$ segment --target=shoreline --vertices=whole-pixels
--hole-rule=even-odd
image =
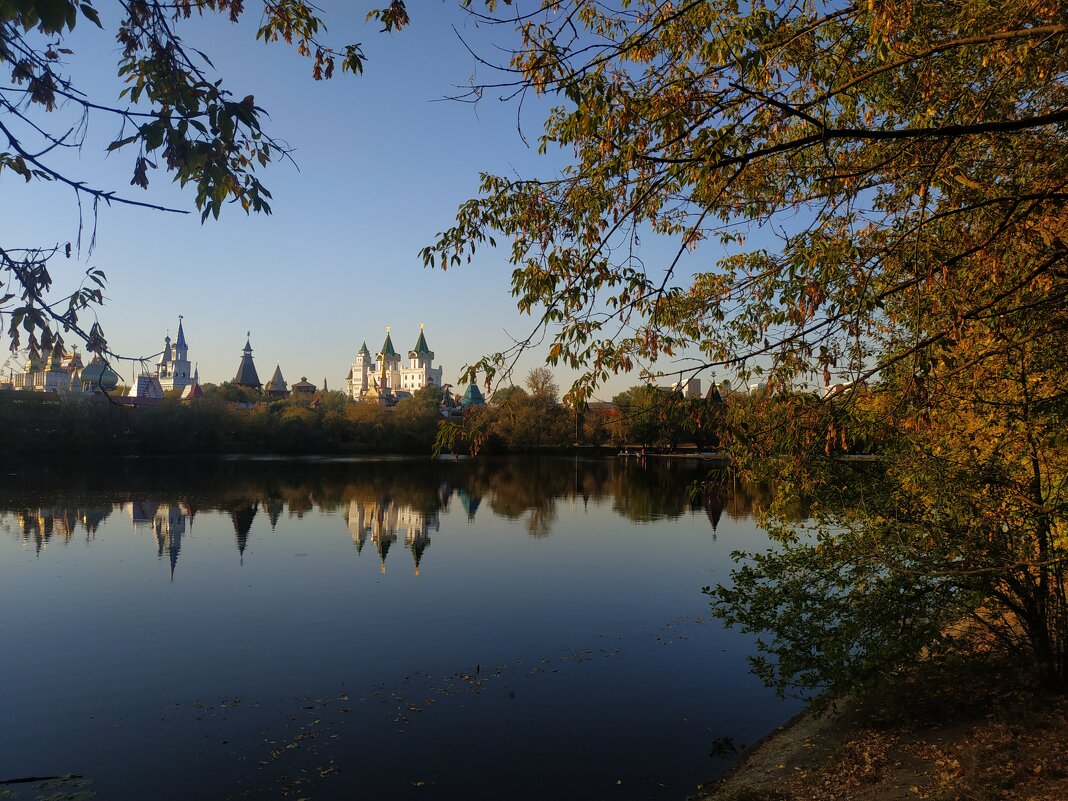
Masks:
[[[901,801],[905,799],[1002,799],[1010,801],[1063,801],[1068,795],[1068,695],[995,679],[981,689],[958,677],[945,675],[946,684],[921,688],[907,699],[908,714],[889,716],[882,709],[848,698],[836,702],[819,717],[806,709],[750,746],[722,776],[699,788],[689,801]]]

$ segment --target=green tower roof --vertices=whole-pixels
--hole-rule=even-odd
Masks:
[[[476,384],[471,382],[460,402],[462,407],[466,410],[472,406],[484,406],[485,402],[484,397]]]
[[[416,344],[411,352],[415,355],[425,355],[430,353],[422,328],[421,330]]]
[[[390,334],[387,331],[387,335],[380,352],[381,355],[389,357],[397,357],[398,355],[392,343]]]

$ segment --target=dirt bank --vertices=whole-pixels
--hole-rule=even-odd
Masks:
[[[933,799],[940,801],[992,801],[996,799],[1028,801],[1065,801],[1068,797],[1068,697],[994,680],[980,687],[968,681],[955,684],[951,675],[938,691],[917,687],[915,695],[893,711],[851,701],[840,702],[820,718],[807,712],[755,745],[721,781],[704,789],[696,798],[706,801],[792,801]]]

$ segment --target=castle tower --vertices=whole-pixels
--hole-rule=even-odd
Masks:
[[[160,361],[157,366],[158,370],[158,374],[161,378],[166,376],[170,369],[171,357],[172,355],[171,340],[169,334],[165,336],[164,345]]]
[[[70,388],[70,374],[63,366],[63,347],[57,342],[47,359],[44,367],[43,388],[45,392],[57,392]]]
[[[380,392],[388,391],[394,394],[400,387],[401,358],[395,349],[391,339],[390,329],[387,325],[387,335],[381,350],[376,357],[377,371],[379,375],[379,388]]]
[[[435,354],[429,350],[425,337],[423,329],[423,325],[421,322],[419,337],[413,349],[409,352],[410,366],[411,369],[426,369],[430,367]]]
[[[177,336],[173,346],[169,335],[165,337],[162,357],[157,367],[157,376],[163,390],[183,390],[192,383],[192,373],[188,356],[188,347],[186,341],[182,322],[183,317],[179,314]]]
[[[414,347],[408,353],[409,365],[401,371],[401,389],[412,394],[430,384],[441,386],[442,372],[441,368],[433,369],[432,364],[434,354],[428,347],[421,323],[418,339]]]
[[[246,343],[243,350],[243,354],[236,374],[233,383],[237,385],[247,387],[259,391],[263,385],[260,381],[254,364],[250,342],[250,332],[248,332]]]
[[[349,373],[347,390],[350,397],[359,401],[363,395],[368,389],[370,385],[370,374],[372,367],[371,355],[364,340],[353,362]]]
[[[179,315],[178,322],[177,336],[175,341],[173,357],[175,362],[188,361],[188,347],[185,338],[182,321],[184,316]]]

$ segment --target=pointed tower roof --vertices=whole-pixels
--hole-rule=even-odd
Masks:
[[[357,355],[369,356],[370,353],[367,347],[366,340],[364,340],[359,351]]]
[[[391,340],[391,336],[387,328],[387,335],[379,355],[389,357],[398,357],[399,354],[396,351]]]
[[[715,383],[712,383],[705,396],[705,399],[716,404],[724,404],[724,399],[719,389]]]
[[[172,359],[172,355],[171,340],[169,335],[165,336],[163,351],[160,363],[161,364],[169,363]]]
[[[179,320],[175,345],[178,347],[187,347],[182,322],[182,315],[179,315]]]
[[[245,344],[242,357],[236,374],[233,383],[242,386],[258,389],[262,387],[254,364],[250,342],[250,333]]]
[[[460,401],[461,406],[466,409],[472,406],[485,406],[485,400],[483,395],[475,383],[470,384]]]
[[[276,368],[271,378],[265,387],[266,390],[270,392],[287,392],[287,386],[280,370],[280,365],[276,365]]]
[[[414,347],[410,352],[409,357],[412,358],[422,355],[433,357],[433,353],[429,349],[425,337],[422,324],[421,323],[419,337]]]

